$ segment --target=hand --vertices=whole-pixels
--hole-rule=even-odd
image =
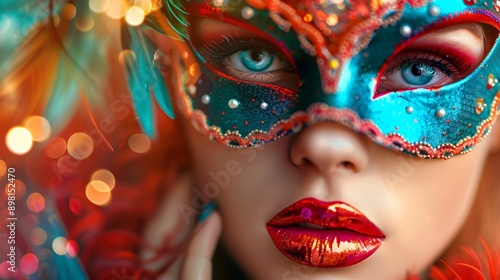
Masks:
[[[195,217],[186,221],[180,214],[178,206],[182,203],[189,206],[192,201],[192,184],[191,175],[187,174],[180,177],[176,185],[172,191],[167,193],[159,202],[158,209],[147,222],[143,234],[143,238],[147,245],[141,248],[140,257],[145,263],[145,268],[154,271],[160,269],[169,259],[165,257],[153,262],[148,261],[155,257],[165,240],[171,240],[172,244],[168,244],[174,246],[181,244],[186,244],[181,253],[167,271],[160,275],[157,279],[207,280],[212,278],[212,264],[211,260],[222,230],[222,223],[220,215],[217,211],[213,211],[207,218],[200,222],[196,222]],[[172,256],[167,252],[168,257]],[[175,232],[175,236],[171,235]]]
[[[212,277],[212,257],[222,230],[222,223],[220,215],[217,211],[213,211],[207,219],[198,225],[198,227],[186,251],[186,255],[184,260],[182,276],[182,280],[210,280]]]

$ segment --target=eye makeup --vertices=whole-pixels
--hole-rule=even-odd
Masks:
[[[186,29],[190,39],[188,43],[198,62],[199,75],[197,80],[185,86],[186,99],[192,108],[193,122],[200,132],[224,145],[241,148],[268,143],[320,121],[338,122],[384,146],[407,154],[428,158],[447,158],[467,152],[489,133],[498,106],[496,96],[500,64],[497,46],[492,46],[492,54],[485,53],[489,47],[474,29],[487,33],[484,29],[471,27],[487,25],[498,31],[500,20],[491,8],[478,4],[464,6],[463,2],[442,0],[428,1],[415,1],[408,5],[403,1],[388,1],[375,8],[360,2],[338,9],[331,9],[336,3],[325,3],[325,7],[315,5],[313,1],[290,2],[278,1],[275,7],[265,2],[228,0],[222,3],[209,1],[194,1],[187,4],[190,24]],[[349,22],[349,17],[356,14],[359,8],[367,9],[365,16]],[[467,31],[475,37],[463,36]],[[479,111],[477,104],[485,104]],[[314,18],[319,14],[330,16]],[[194,66],[186,65],[188,72]]]
[[[252,83],[259,83],[283,87],[295,92],[299,92],[299,80],[297,76],[296,71],[285,55],[268,42],[260,38],[237,38],[223,33],[222,38],[204,43],[200,46],[196,47],[199,53],[205,60],[208,67],[235,79]],[[246,52],[264,53],[271,57],[272,63],[269,68],[261,71],[252,70],[245,66],[242,56]]]
[[[436,49],[409,49],[404,51],[398,55],[389,62],[387,67],[379,82],[374,99],[389,92],[410,90],[417,88],[437,88],[460,80],[471,72],[472,66],[471,59],[476,65],[479,59],[462,55],[464,53],[453,49],[438,46]],[[422,85],[403,84],[392,77],[397,74],[401,75],[402,70],[416,64],[429,67],[435,72],[435,77],[439,77],[439,80]]]
[[[449,26],[413,39],[410,43],[405,44],[388,59],[384,66],[380,69],[377,87],[375,92],[374,99],[389,93],[416,89],[420,88],[435,89],[453,83],[462,79],[471,73],[479,64],[486,54],[482,51],[477,51],[479,45],[463,42],[456,42],[454,34],[467,35],[467,39],[472,42],[478,41],[481,50],[485,48],[485,42],[480,35],[473,35],[460,30],[461,26],[468,29],[475,29],[472,27],[482,28],[480,24],[471,23],[467,25]],[[422,67],[431,69],[433,73],[433,78],[428,83],[422,84],[417,84],[405,83],[404,78],[404,71],[411,67],[415,70],[415,65]],[[417,74],[415,71],[411,74]]]

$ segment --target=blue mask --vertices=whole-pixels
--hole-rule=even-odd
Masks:
[[[228,0],[183,2],[190,25],[184,30],[189,39],[184,39],[194,61],[182,83],[183,110],[200,132],[222,144],[233,147],[247,147],[265,144],[320,121],[335,121],[367,136],[378,144],[411,155],[427,158],[447,158],[468,152],[489,133],[498,111],[499,88],[496,77],[500,77],[500,48],[496,41],[500,27],[500,1],[461,1],[439,0],[433,1],[413,0],[403,1],[361,0],[353,1],[313,0],[292,1]],[[483,42],[483,37],[490,40],[491,46],[479,57],[436,34],[447,32],[458,26]]]

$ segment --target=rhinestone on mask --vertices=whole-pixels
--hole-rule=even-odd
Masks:
[[[437,117],[441,118],[445,116],[446,114],[446,113],[445,109],[441,108],[437,110],[435,114],[436,114]]]
[[[210,96],[208,95],[203,95],[201,101],[203,104],[208,104],[210,101]]]
[[[493,74],[490,73],[487,78],[487,89],[489,90],[493,88],[498,82],[498,79],[495,78]]]
[[[192,96],[194,96],[196,93],[197,89],[195,85],[188,85],[187,88],[188,93]]]
[[[241,15],[244,19],[248,20],[252,18],[254,15],[254,10],[250,7],[247,6],[245,7],[241,10]]]
[[[480,114],[485,110],[486,106],[485,102],[483,98],[478,98],[476,101],[475,108],[476,114]]]
[[[439,15],[440,13],[441,12],[439,7],[435,5],[431,5],[428,7],[428,11],[429,15],[433,16],[435,17]]]
[[[239,102],[235,99],[230,99],[228,102],[228,107],[232,109],[236,109],[239,105]]]
[[[411,27],[408,25],[402,25],[400,28],[400,32],[402,36],[409,37],[411,35],[412,31]]]

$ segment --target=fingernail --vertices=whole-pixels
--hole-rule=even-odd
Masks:
[[[215,209],[216,208],[216,204],[214,201],[210,201],[210,202],[206,204],[204,208],[201,210],[200,215],[198,219],[198,223],[200,223],[207,219],[210,215]]]

